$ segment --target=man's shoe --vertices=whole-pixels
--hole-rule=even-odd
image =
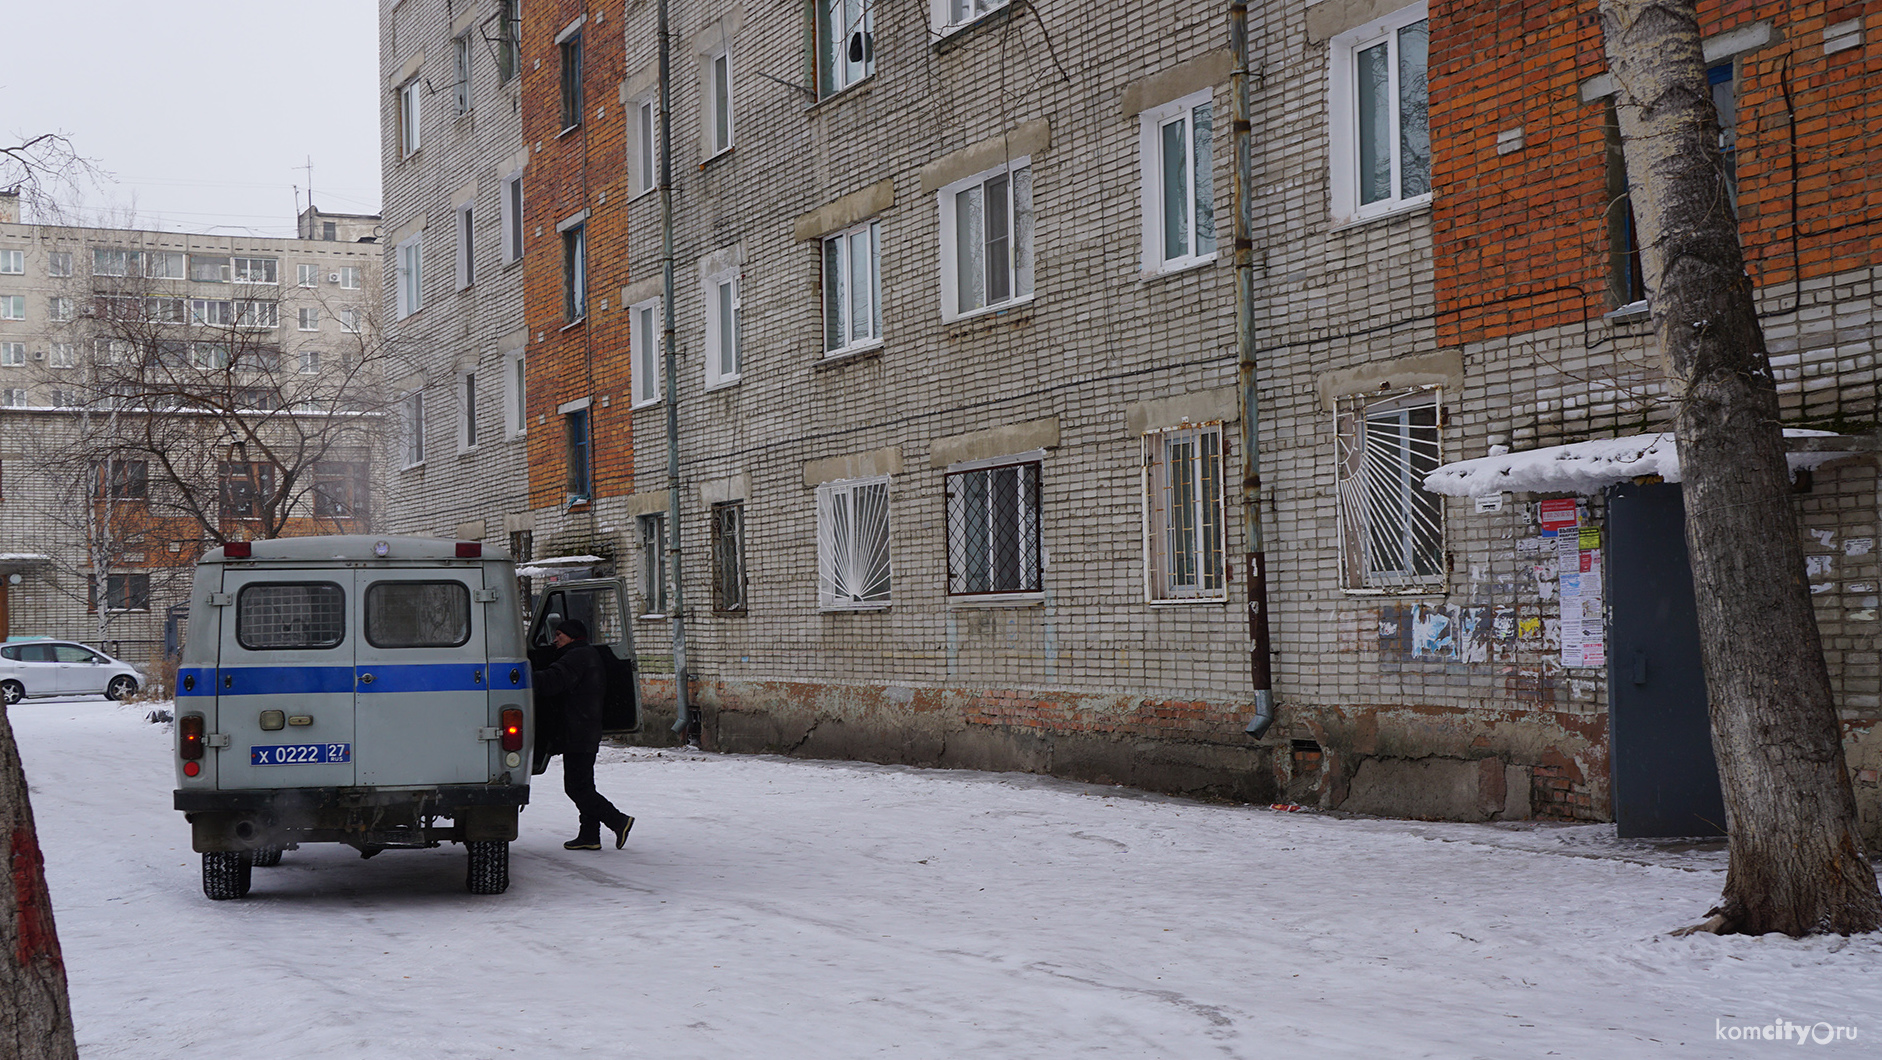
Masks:
[[[568,841],[563,844],[564,848],[568,850],[598,850],[602,849],[598,838],[579,837]]]
[[[612,830],[616,840],[616,849],[622,849],[634,823],[635,818],[630,815],[625,817],[624,823]]]

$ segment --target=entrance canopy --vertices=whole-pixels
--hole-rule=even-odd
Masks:
[[[1423,479],[1423,489],[1446,496],[1492,496],[1503,492],[1570,493],[1593,495],[1608,486],[1644,476],[1656,476],[1667,482],[1679,482],[1682,476],[1672,431],[1603,439],[1518,452],[1507,452],[1440,465]],[[1854,452],[1808,451],[1787,453],[1792,473],[1850,455]],[[1831,432],[1785,428],[1785,439],[1837,437]]]

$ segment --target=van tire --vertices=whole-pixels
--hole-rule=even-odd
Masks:
[[[242,898],[249,892],[252,879],[252,862],[245,852],[213,851],[202,853],[203,887],[205,895],[212,900],[226,900]]]
[[[491,895],[504,893],[509,885],[507,841],[472,841],[465,844],[468,850],[467,885],[468,891],[473,894]]]
[[[251,852],[251,864],[258,867],[274,867],[280,865],[283,854],[283,848],[278,846],[260,847]]]

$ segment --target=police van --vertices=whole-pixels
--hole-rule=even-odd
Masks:
[[[498,894],[508,888],[508,849],[529,796],[534,730],[530,664],[513,560],[481,543],[404,537],[332,536],[226,543],[198,561],[190,603],[189,635],[176,681],[175,808],[185,814],[202,861],[203,889],[210,899],[240,898],[250,890],[253,866],[278,864],[283,851],[310,842],[345,843],[369,857],[383,850],[463,843],[468,852],[467,885],[472,894]]]

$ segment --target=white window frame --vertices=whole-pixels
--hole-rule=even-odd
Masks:
[[[362,271],[360,266],[340,266],[337,270],[340,277],[340,288],[346,290],[357,290],[362,288]]]
[[[49,319],[54,322],[68,322],[74,319],[74,300],[70,297],[58,295],[50,295],[48,301]]]
[[[631,374],[632,380],[632,408],[640,408],[658,404],[663,398],[663,351],[661,347],[664,331],[664,315],[661,300],[657,298],[630,305],[630,341],[632,352]]]
[[[0,275],[24,275],[24,251],[20,249],[9,249],[0,249]]]
[[[402,320],[423,309],[423,232],[419,231],[398,244],[395,249],[395,293],[397,317]]]
[[[524,169],[519,168],[501,179],[499,189],[499,209],[501,260],[503,265],[508,266],[522,259],[524,241],[522,184]]]
[[[1221,603],[1228,599],[1228,574],[1226,504],[1226,432],[1221,421],[1150,430],[1143,435],[1142,486],[1143,508],[1143,553],[1146,602],[1154,604]],[[1171,448],[1186,443],[1195,446],[1184,458],[1184,479],[1173,479]],[[1171,560],[1178,552],[1178,537],[1187,537],[1181,548],[1193,576],[1187,580],[1171,569]],[[1189,484],[1183,504],[1186,527],[1171,519],[1180,482]],[[1209,497],[1209,471],[1214,471],[1215,496]],[[1207,439],[1214,439],[1214,453],[1207,452]],[[1214,520],[1214,542],[1210,540],[1209,523]]]
[[[62,277],[70,277],[72,273],[72,254],[68,251],[53,251],[48,253],[48,276],[57,278]]]
[[[1422,489],[1422,477],[1443,462],[1444,408],[1442,388],[1425,385],[1395,392],[1340,395],[1335,416],[1335,473],[1337,524],[1342,590],[1350,594],[1442,593],[1447,577],[1443,498]],[[1380,544],[1395,538],[1389,558]],[[1382,511],[1400,516],[1387,522]],[[1421,557],[1428,569],[1415,569]],[[1413,437],[1414,432],[1429,436],[1425,440]]]
[[[70,342],[54,342],[50,344],[48,366],[53,369],[69,369],[77,367],[75,344]]]
[[[303,374],[318,374],[320,370],[320,350],[302,349],[299,353],[299,360],[298,373]]]
[[[400,443],[401,470],[407,470],[421,466],[425,463],[426,455],[425,433],[426,429],[424,393],[421,389],[414,389],[401,397],[399,408],[401,434]]]
[[[0,406],[9,407],[30,407],[27,388],[9,387],[0,390]]]
[[[457,410],[457,427],[456,431],[457,451],[461,453],[473,451],[480,446],[478,424],[479,404],[477,398],[477,370],[469,369],[458,373],[456,378]]]
[[[319,321],[320,311],[319,307],[302,306],[297,308],[297,330],[305,332],[319,331]]]
[[[187,278],[187,255],[180,251],[159,251],[149,251],[145,258],[145,275],[149,278],[181,280]]]
[[[825,237],[821,242],[823,342],[825,357],[843,356],[883,345],[880,265],[881,227],[879,220],[871,220]],[[856,252],[859,245],[867,249],[868,258],[862,305],[857,300]],[[866,317],[865,334],[857,336],[856,318],[859,314]]]
[[[814,0],[816,7],[817,64],[819,96],[825,98],[846,90],[872,76],[874,72],[873,10],[879,0]],[[850,63],[848,56],[853,43],[861,54],[860,63]]]
[[[357,307],[340,307],[338,314],[338,323],[341,330],[351,334],[360,333],[362,321],[362,311]]]
[[[1356,223],[1425,206],[1432,200],[1429,188],[1422,194],[1406,197],[1401,195],[1400,149],[1398,93],[1398,30],[1428,19],[1427,4],[1422,1],[1330,38],[1328,64],[1330,199],[1334,224]],[[1393,127],[1391,137],[1391,194],[1377,201],[1361,205],[1358,173],[1359,145],[1357,54],[1383,42],[1387,43]]]
[[[702,132],[705,136],[707,159],[712,159],[733,149],[736,143],[736,106],[734,65],[731,60],[729,47],[720,47],[706,55],[703,70],[702,98],[703,114]],[[725,127],[722,139],[720,133],[721,118]],[[723,106],[720,99],[721,82],[723,82]]]
[[[234,326],[255,329],[277,329],[279,325],[279,303],[273,300],[243,299],[234,301],[232,307],[234,311]]]
[[[25,367],[27,355],[26,343],[22,341],[5,341],[0,343],[0,367]]]
[[[1036,213],[1032,205],[1030,156],[1019,156],[1002,165],[947,184],[937,194],[940,218],[941,306],[943,321],[952,321],[995,312],[1029,303],[1034,296]],[[1006,186],[1008,246],[1006,251],[1010,288],[1007,298],[964,310],[960,308],[959,267],[958,196],[1002,176],[1009,177]],[[1022,208],[1016,190],[1023,184],[1026,189],[1026,206]],[[984,271],[980,283],[986,283]],[[1016,175],[1025,172],[1023,180]]]
[[[401,159],[409,158],[421,148],[420,130],[421,112],[421,100],[423,79],[421,75],[403,83],[397,90],[397,132]]]
[[[945,511],[944,540],[948,581],[947,592],[951,603],[993,603],[1022,604],[1042,601],[1046,560],[1042,522],[1044,449],[1006,456],[949,464],[944,475]],[[980,544],[990,550],[998,533],[993,512],[987,509],[995,500],[991,487],[983,498],[971,498],[965,480],[971,476],[988,476],[990,487],[994,472],[1014,470],[1016,529],[1019,535],[1017,560],[1022,586],[1014,588],[975,588],[957,564],[969,562],[968,551],[963,545],[965,523],[975,511],[974,501],[980,501],[988,538]],[[989,552],[986,571],[990,577],[997,563]]]
[[[1209,107],[1212,131],[1215,115],[1213,87],[1160,105],[1140,113],[1140,156],[1143,251],[1142,268],[1147,276],[1176,271],[1216,261],[1221,240],[1214,216],[1213,142],[1209,144],[1210,173],[1205,178],[1196,171],[1195,113],[1200,108]],[[1167,128],[1180,125],[1186,154],[1184,171],[1187,182],[1182,205],[1187,233],[1183,250],[1174,256],[1166,256],[1167,216],[1166,169],[1164,159],[1164,133]],[[1201,243],[1198,222],[1199,191],[1208,189],[1212,230],[1205,248]]]
[[[303,288],[314,288],[318,286],[321,269],[321,265],[309,263],[298,263],[297,268],[297,286]]]
[[[235,256],[230,259],[231,282],[252,285],[278,285],[279,271],[279,259],[261,257]]]
[[[629,150],[634,180],[633,195],[638,196],[657,190],[659,181],[658,96],[647,96],[634,103]]]
[[[892,606],[893,573],[890,475],[827,482],[816,488],[818,579],[818,606],[820,611],[883,610]],[[866,556],[858,545],[862,538],[856,531],[865,518],[880,529],[880,551],[870,547]]]
[[[644,619],[665,619],[667,605],[671,603],[669,565],[666,560],[669,537],[666,528],[667,512],[661,511],[639,515],[636,519],[636,534],[640,557],[638,585],[640,604],[637,617]]]
[[[742,377],[742,278],[738,269],[734,268],[705,277],[702,283],[702,296],[705,313],[705,382],[708,390],[737,384]],[[729,287],[732,330],[727,348],[728,337],[722,334],[721,316],[725,313],[722,290]],[[725,362],[728,351],[731,359],[731,371],[726,370]]]
[[[1007,6],[1009,0],[930,0],[930,11],[931,23],[941,35],[955,32]]]
[[[589,312],[588,265],[588,248],[586,226],[587,211],[583,210],[576,218],[558,225],[563,250],[562,289],[565,326],[585,320]]]
[[[26,321],[26,299],[24,295],[0,295],[0,320],[21,321]]]
[[[455,111],[458,116],[469,114],[473,107],[471,79],[472,67],[472,34],[468,32],[455,37],[453,42],[454,78],[454,99]]]
[[[463,290],[475,284],[475,265],[474,226],[475,220],[474,203],[468,201],[457,207],[454,220],[455,244],[455,271],[456,289]]]
[[[512,440],[523,438],[527,432],[527,357],[525,349],[519,348],[503,353],[504,407],[504,419],[506,438]]]

